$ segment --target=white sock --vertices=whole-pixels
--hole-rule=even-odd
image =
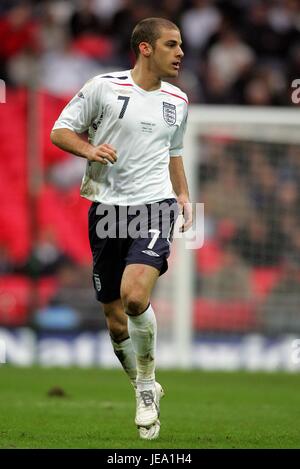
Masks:
[[[137,386],[140,390],[149,389],[155,382],[155,355],[157,330],[156,317],[150,304],[145,312],[137,316],[128,316],[128,330],[132,343],[133,349],[136,355],[137,373]]]
[[[115,354],[119,360],[125,372],[128,376],[133,386],[136,387],[136,373],[137,375],[136,366],[136,360],[135,353],[133,349],[132,344],[130,337],[120,342],[115,342],[111,337],[111,340]]]

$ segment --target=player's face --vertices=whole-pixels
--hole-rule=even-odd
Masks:
[[[157,40],[153,49],[152,60],[153,70],[157,73],[159,77],[177,77],[179,71],[181,60],[184,54],[181,48],[182,41],[181,40],[180,32],[175,29],[162,29],[160,37]]]

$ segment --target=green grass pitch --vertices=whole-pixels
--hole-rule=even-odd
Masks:
[[[190,371],[157,371],[157,378],[165,388],[166,395],[161,402],[161,437],[155,441],[144,441],[139,439],[134,423],[135,402],[133,390],[122,370],[38,368],[17,368],[6,365],[0,365],[0,448],[143,448],[155,449],[180,448],[300,448],[300,375],[281,373],[237,373]],[[65,396],[49,396],[47,391],[57,386],[64,391]]]

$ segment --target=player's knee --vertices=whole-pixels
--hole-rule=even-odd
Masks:
[[[142,313],[146,308],[148,303],[148,301],[144,296],[142,292],[124,292],[122,298],[124,309],[127,315],[138,315]]]

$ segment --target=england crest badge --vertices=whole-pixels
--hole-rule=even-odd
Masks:
[[[163,115],[164,119],[168,125],[174,125],[176,122],[176,106],[172,104],[165,102],[163,102]]]

